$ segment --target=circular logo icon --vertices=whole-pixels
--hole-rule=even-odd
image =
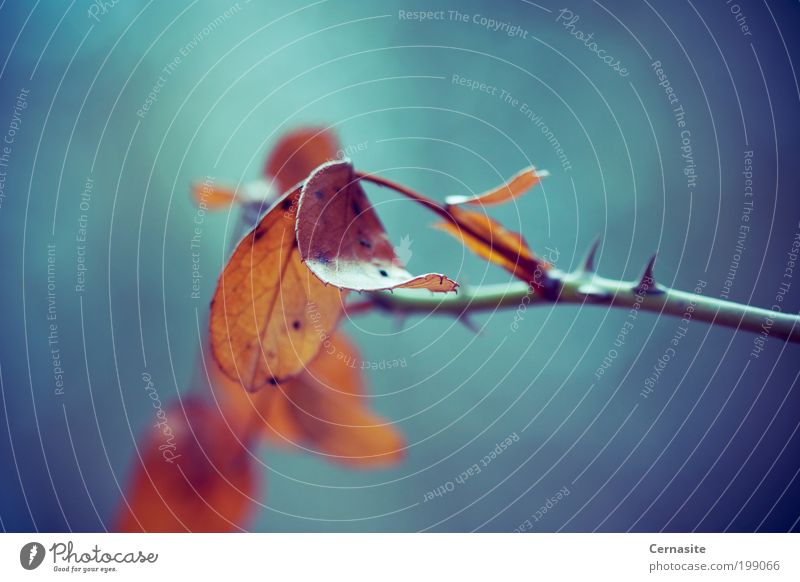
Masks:
[[[44,546],[37,542],[29,542],[23,546],[20,552],[20,562],[23,568],[27,570],[33,570],[40,566],[44,559],[46,554]]]

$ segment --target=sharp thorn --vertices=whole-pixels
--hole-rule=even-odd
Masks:
[[[470,331],[478,335],[480,334],[480,331],[475,323],[465,314],[461,314],[458,318],[459,322]]]
[[[635,289],[636,293],[645,294],[650,290],[654,290],[657,284],[656,284],[654,276],[654,267],[657,255],[657,252],[651,256],[643,273]]]
[[[593,242],[583,262],[582,271],[586,273],[594,273],[596,268],[595,263],[596,255],[602,238],[598,235]]]

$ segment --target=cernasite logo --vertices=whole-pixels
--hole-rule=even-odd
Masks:
[[[20,562],[23,568],[27,570],[33,570],[40,566],[44,559],[46,552],[44,546],[37,542],[29,542],[23,546],[20,552]]]

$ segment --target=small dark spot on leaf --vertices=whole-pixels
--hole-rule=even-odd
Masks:
[[[263,237],[266,232],[266,229],[258,229],[254,231],[253,238],[254,242],[258,241],[259,239]]]
[[[290,209],[292,205],[292,203],[291,199],[288,198],[283,201],[282,206],[283,209],[286,210]]]
[[[359,240],[359,244],[364,247],[367,248],[371,248],[372,246],[372,244],[367,240],[363,238],[360,238]]]
[[[279,380],[273,377],[270,377],[268,381],[269,384],[275,386],[279,384]]]
[[[292,324],[293,329],[298,330],[300,329],[301,325],[300,321],[298,320],[294,320]]]
[[[383,277],[387,277],[389,276],[386,270],[382,269],[380,269],[379,272]]]
[[[316,261],[322,264],[326,265],[330,263],[330,260],[328,256],[323,252],[317,252],[315,258]]]
[[[324,196],[324,191],[320,190],[316,190],[318,191],[315,191],[315,195],[318,199],[322,199]]]
[[[356,215],[360,215],[362,211],[360,206],[357,201],[353,200],[352,203],[352,208],[354,212]]]

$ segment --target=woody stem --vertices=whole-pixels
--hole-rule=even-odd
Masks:
[[[547,280],[543,291],[532,291],[528,284],[522,281],[460,289],[457,295],[440,295],[422,291],[397,290],[392,293],[375,293],[369,297],[376,308],[386,311],[405,314],[422,313],[438,313],[456,316],[475,311],[489,311],[501,308],[525,309],[532,306],[565,304],[596,305],[663,314],[751,332],[800,343],[800,316],[728,301],[703,294],[707,283],[700,282],[693,293],[672,289],[654,283],[624,281],[604,278],[592,273],[579,272],[568,273],[552,270],[547,272]]]

